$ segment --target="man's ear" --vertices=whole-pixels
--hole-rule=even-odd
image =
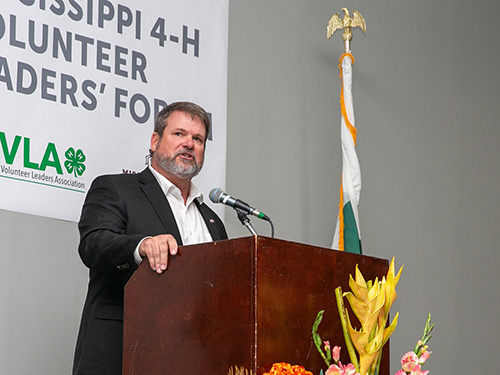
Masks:
[[[150,148],[154,153],[156,151],[160,137],[158,133],[154,132],[151,137],[151,141]]]

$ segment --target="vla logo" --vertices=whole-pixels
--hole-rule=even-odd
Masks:
[[[23,137],[19,135],[15,136],[10,147],[9,147],[5,133],[0,131],[0,145],[2,149],[4,158],[7,164],[12,165],[18,156],[23,158],[23,165],[25,168],[44,171],[49,167],[54,168],[58,174],[62,175],[63,171],[59,156],[55,144],[50,142],[47,145],[43,156],[40,163],[33,162],[30,157],[31,153],[31,139],[27,137]],[[77,177],[82,176],[86,169],[85,165],[86,157],[81,149],[75,151],[73,147],[69,147],[63,155],[67,158],[64,162],[64,166],[67,172]],[[22,142],[23,148],[22,157],[18,153]]]

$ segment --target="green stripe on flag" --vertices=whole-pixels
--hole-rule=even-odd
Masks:
[[[359,236],[355,218],[352,208],[351,202],[350,201],[345,204],[343,208],[344,222],[344,251],[358,254],[362,254],[361,242]]]

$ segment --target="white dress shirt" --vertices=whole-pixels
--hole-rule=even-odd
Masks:
[[[185,204],[180,190],[165,177],[154,169],[151,165],[149,168],[157,180],[169,203],[171,208],[179,230],[183,245],[187,245],[214,241],[213,240],[204,220],[194,201],[197,199],[200,204],[203,202],[203,196],[196,186],[191,181],[190,192]],[[138,245],[135,252],[135,258],[138,265],[143,260],[139,255],[139,247],[146,236]]]

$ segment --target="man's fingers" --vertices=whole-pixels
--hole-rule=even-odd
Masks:
[[[174,237],[170,235],[160,235],[146,239],[141,245],[139,249],[139,254],[143,257],[147,257],[151,268],[158,273],[161,273],[167,269],[169,253],[173,255],[177,254],[177,243]]]
[[[162,261],[165,262],[165,261],[162,256],[162,252],[163,252],[162,248],[164,247],[163,243],[161,241],[156,243],[156,247],[153,252],[153,254],[155,262],[155,268],[154,270],[158,273],[162,273],[164,269],[162,269]]]
[[[171,255],[175,255],[177,254],[178,246],[176,241],[174,237],[169,235],[167,238],[168,248],[169,246],[169,251]]]
[[[152,238],[148,238],[143,241],[139,247],[139,255],[143,258],[148,258],[149,266],[154,270],[156,269],[155,264],[155,260],[153,254],[153,249],[152,247],[153,243]]]
[[[162,238],[160,242],[158,256],[158,260],[157,265],[156,272],[161,273],[166,270],[168,262],[169,249],[169,245],[167,241],[166,240]]]
[[[176,255],[177,251],[177,243],[174,237],[170,235],[167,235],[162,239],[160,249],[160,257],[159,268],[156,269],[157,272],[160,273],[166,270],[168,265],[168,260],[169,254]]]

